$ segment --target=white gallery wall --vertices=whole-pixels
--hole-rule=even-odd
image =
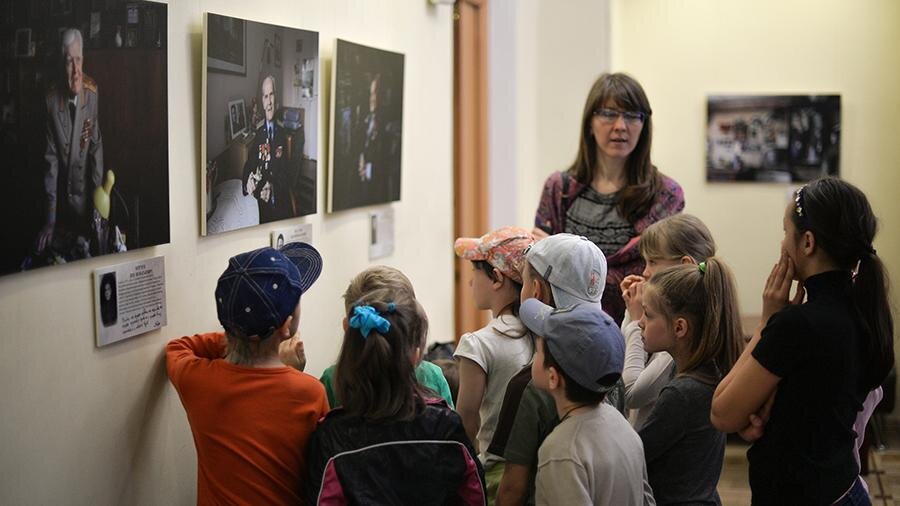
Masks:
[[[292,221],[312,224],[314,243],[324,255],[324,274],[302,301],[301,332],[309,361],[308,372],[317,375],[336,358],[340,342],[341,295],[351,276],[368,266],[369,221],[366,208],[327,216],[323,214],[331,63],[335,37],[405,53],[404,118],[402,201],[391,205],[396,213],[396,252],[379,263],[400,267],[409,275],[430,318],[432,340],[452,340],[452,194],[452,7],[431,5],[426,0],[271,0],[264,2],[177,0],[168,3],[168,72],[171,244],[0,278],[0,442],[0,504],[194,504],[196,499],[196,457],[185,413],[166,376],[163,351],[167,341],[185,334],[215,330],[218,326],[212,295],[216,280],[232,254],[268,244],[269,230],[291,223],[286,221],[200,239],[199,192],[203,12],[210,12],[320,32],[319,172],[318,214]],[[166,256],[168,324],[164,329],[101,349],[95,349],[91,273],[94,268],[159,255]]]
[[[686,195],[686,211],[695,214],[709,224],[723,257],[732,265],[738,278],[740,303],[745,314],[760,314],[762,287],[773,264],[777,261],[787,192],[791,185],[758,183],[707,183],[705,179],[706,94],[781,94],[840,93],[842,102],[841,177],[863,189],[882,223],[874,245],[896,281],[900,279],[900,142],[896,139],[900,128],[900,2],[889,0],[793,0],[720,1],[613,0],[612,7],[612,68],[629,72],[643,84],[653,107],[654,133],[652,157],[657,167],[681,183]]]
[[[562,2],[539,0],[490,0],[489,5],[488,64],[489,112],[490,224],[492,228],[514,224],[531,229],[543,181],[552,171],[565,169],[574,160],[578,144],[579,123],[586,94],[591,84],[610,65],[609,0],[569,0]]]

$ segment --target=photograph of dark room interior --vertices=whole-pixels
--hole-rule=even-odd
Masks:
[[[205,25],[205,140],[203,149],[205,164],[201,191],[203,236],[315,213],[317,209],[318,112],[319,88],[318,63],[319,38],[317,32],[279,26],[208,13]]]
[[[710,96],[708,102],[707,147],[707,181],[807,182],[820,176],[840,176],[841,101],[839,95],[826,95]]]
[[[401,188],[401,154],[402,138],[404,55],[338,39],[336,43],[333,70],[333,97],[331,150],[329,177],[328,212],[400,200]]]
[[[167,5],[158,3],[86,0],[40,1],[13,0],[0,3],[0,31],[11,36],[0,39],[0,139],[6,188],[0,212],[8,220],[0,260],[0,275],[169,242],[168,138],[167,125]]]

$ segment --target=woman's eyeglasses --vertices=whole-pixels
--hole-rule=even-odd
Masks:
[[[614,123],[620,116],[624,118],[625,122],[632,125],[642,124],[646,118],[646,114],[639,111],[622,111],[606,108],[601,108],[594,111],[593,115],[597,117],[604,123]]]

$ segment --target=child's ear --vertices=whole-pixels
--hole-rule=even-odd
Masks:
[[[349,327],[349,321],[347,317],[345,316],[342,320],[342,327],[344,332],[346,333]]]
[[[815,254],[816,248],[816,242],[814,234],[810,231],[806,230],[808,231],[804,231],[801,237],[801,246],[803,253],[807,255],[811,255]]]
[[[276,329],[276,333],[280,341],[290,338],[292,333],[291,330],[291,326],[293,319],[293,315],[289,315],[284,322],[280,328]]]
[[[531,289],[532,297],[538,300],[543,302],[547,298],[547,294],[543,294],[543,285],[536,279],[531,279]]]
[[[689,323],[687,319],[683,317],[676,317],[673,323],[673,331],[676,338],[683,338],[688,335],[689,329]]]
[[[492,272],[492,287],[494,290],[498,290],[503,287],[506,277],[501,271],[495,267]]]
[[[548,388],[551,390],[555,390],[563,387],[564,380],[558,372],[555,367],[552,366],[547,369],[548,381]]]
[[[691,256],[687,255],[683,255],[680,259],[680,263],[683,264],[692,264],[697,263]]]

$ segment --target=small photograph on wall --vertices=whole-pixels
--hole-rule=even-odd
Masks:
[[[318,88],[307,89],[294,72],[306,64],[312,74],[318,73],[318,33],[208,13],[204,33],[204,117],[202,150],[205,163],[201,186],[201,231],[204,236],[315,213],[317,209]]]
[[[726,96],[708,96],[707,153],[707,180],[711,182],[734,181],[782,182],[789,183],[806,182],[822,176],[840,176],[841,104],[839,95],[764,95]]]
[[[44,1],[10,0],[2,10],[3,33],[9,35],[7,44],[0,46],[0,150],[3,154],[4,196],[0,201],[0,215],[6,217],[0,260],[0,275],[167,243],[170,236],[169,213],[167,99],[167,4],[153,2],[99,2],[88,0]],[[143,34],[125,46],[125,26]]]
[[[400,200],[401,182],[401,155],[402,133],[404,55],[337,39],[335,50],[332,83],[331,151],[329,173],[328,212],[332,212],[364,206]]]

